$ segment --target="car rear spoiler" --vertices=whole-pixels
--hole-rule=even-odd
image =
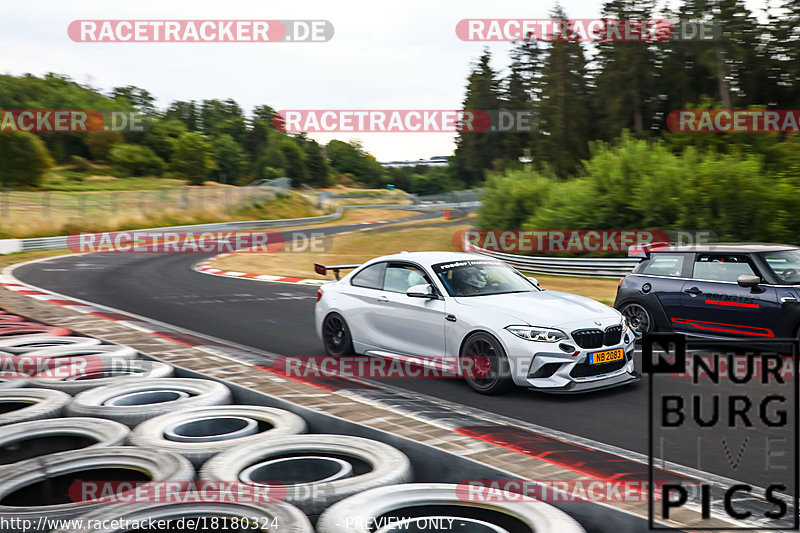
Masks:
[[[650,257],[650,253],[653,249],[679,245],[682,243],[674,242],[653,242],[643,244],[633,245],[628,248],[628,257],[646,259]]]
[[[356,268],[360,266],[360,264],[340,265],[323,265],[315,263],[314,265],[314,269],[317,274],[323,275],[327,275],[328,271],[332,271],[334,274],[337,281],[340,277],[340,270],[347,270]]]

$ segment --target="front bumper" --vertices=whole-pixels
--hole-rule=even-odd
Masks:
[[[523,340],[510,342],[509,350],[513,382],[519,386],[554,392],[581,392],[619,386],[637,381],[642,377],[634,369],[635,335],[628,334],[629,342],[595,349],[580,349],[577,354],[565,353],[552,344],[534,343]],[[598,365],[588,365],[588,353],[610,350],[623,348],[624,360]]]

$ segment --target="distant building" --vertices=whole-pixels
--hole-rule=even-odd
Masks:
[[[434,167],[444,167],[448,166],[448,156],[436,156],[429,159],[381,162],[381,165],[386,168],[397,168],[421,166]]]

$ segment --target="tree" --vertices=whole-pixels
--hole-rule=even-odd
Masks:
[[[317,187],[325,187],[330,185],[330,168],[322,148],[316,141],[309,139],[303,142],[303,150],[305,154],[305,163],[308,173],[308,181],[309,185]]]
[[[54,164],[43,142],[33,134],[25,132],[2,132],[0,136],[0,185],[7,187],[30,186],[39,186],[47,170]]]
[[[305,155],[303,151],[293,139],[287,137],[280,141],[279,148],[286,160],[286,165],[284,168],[287,177],[291,178],[296,186],[306,182],[308,178],[308,172],[305,163]]]
[[[541,153],[558,176],[563,178],[574,172],[581,159],[588,155],[588,142],[590,134],[590,101],[586,63],[582,48],[579,42],[572,40],[555,40],[549,48],[542,70],[539,110],[539,125],[542,136],[540,141]],[[552,16],[557,19],[566,19],[566,14],[558,7]]]
[[[195,101],[186,102],[184,101],[174,101],[168,108],[165,115],[166,119],[175,119],[184,123],[188,131],[198,131],[200,128],[200,118],[198,109]]]
[[[172,118],[159,118],[151,121],[151,127],[143,133],[141,143],[142,144],[151,148],[158,156],[167,161],[171,160],[177,139],[187,131],[187,127],[182,121]]]
[[[100,130],[88,134],[86,140],[87,145],[92,159],[98,161],[103,161],[108,159],[109,153],[113,146],[125,143],[124,137],[121,133],[114,131],[108,131]]]
[[[202,185],[217,166],[212,157],[212,148],[204,135],[198,132],[186,132],[177,139],[171,162],[171,169],[176,175],[195,185]]]
[[[219,182],[233,184],[238,182],[244,175],[246,164],[246,154],[239,144],[229,134],[223,134],[213,140],[212,145],[213,159],[216,164],[217,169],[215,173]]]
[[[657,64],[655,50],[663,43],[633,42],[620,41],[614,39],[598,43],[596,79],[596,106],[598,118],[598,137],[607,140],[615,138],[625,129],[641,134],[650,130],[655,110],[657,90],[656,81]],[[652,20],[653,0],[611,0],[604,5],[602,15],[612,20]]]
[[[490,169],[494,161],[503,156],[501,136],[491,131],[465,131],[459,133],[456,143],[455,159],[456,175],[469,186],[473,186],[483,180],[485,170]],[[496,75],[490,66],[491,52],[485,50],[469,76],[463,107],[464,110],[476,110],[490,113],[499,109],[499,87]]]
[[[326,146],[326,151],[332,168],[343,174],[348,174],[358,181],[371,187],[382,187],[385,175],[385,171],[373,156],[364,151],[362,146],[358,141],[345,142],[337,140],[332,140]]]
[[[130,85],[123,87],[117,87],[112,90],[112,98],[115,100],[123,100],[141,114],[146,116],[153,117],[157,115],[154,103],[155,99],[147,90]]]
[[[138,145],[122,144],[118,144],[110,149],[109,154],[109,159],[111,163],[119,172],[134,176],[138,176],[153,175],[158,176],[162,175],[165,167],[165,162],[154,153],[150,148]]]

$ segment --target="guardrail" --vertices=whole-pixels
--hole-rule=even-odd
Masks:
[[[211,231],[222,232],[294,227],[333,221],[340,219],[345,210],[354,209],[386,209],[399,210],[403,209],[416,211],[425,210],[461,210],[465,212],[474,209],[481,204],[477,202],[463,202],[459,203],[422,205],[404,204],[376,204],[339,207],[336,212],[326,215],[289,219],[262,220],[214,223],[153,228],[143,228],[135,231]],[[0,239],[0,255],[28,251],[63,250],[68,248],[67,241],[67,236],[20,239]]]
[[[634,258],[573,258],[530,256],[504,253],[484,249],[466,241],[466,234],[463,246],[464,251],[476,252],[502,260],[523,272],[547,275],[576,277],[619,278],[630,273],[641,260]]]

